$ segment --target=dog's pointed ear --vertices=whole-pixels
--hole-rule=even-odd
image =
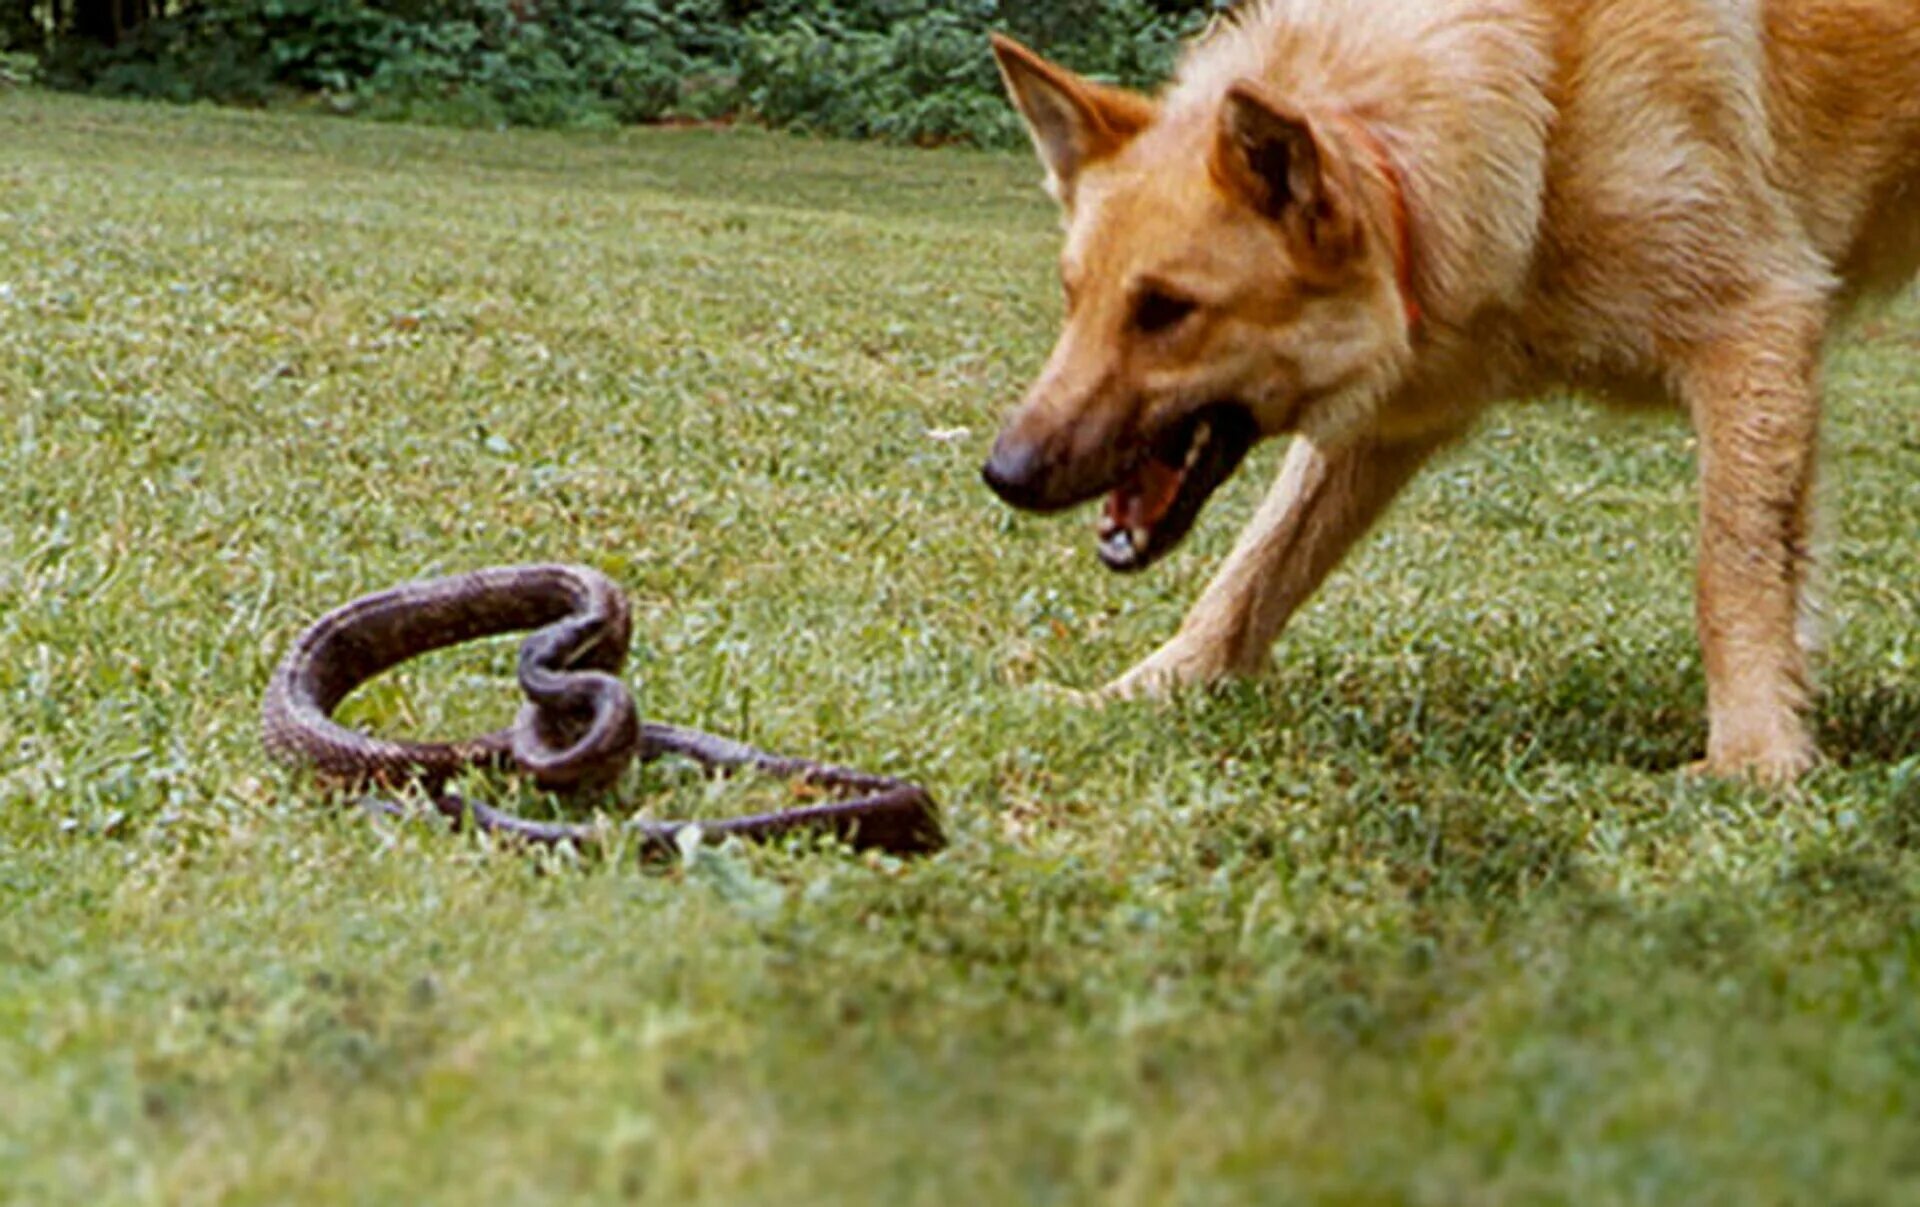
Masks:
[[[1326,263],[1342,261],[1354,250],[1358,236],[1358,219],[1351,206],[1352,191],[1339,147],[1330,144],[1309,115],[1279,99],[1258,84],[1243,80],[1230,87],[1224,100],[1212,160],[1213,173],[1221,185],[1304,242],[1304,248]]]
[[[1156,103],[1140,94],[1090,81],[1046,60],[1010,38],[995,33],[991,39],[994,54],[1009,95],[1024,118],[1037,152],[1049,175],[1049,189],[1064,206],[1071,206],[1073,187],[1080,173],[1090,164],[1114,154],[1155,119]]]

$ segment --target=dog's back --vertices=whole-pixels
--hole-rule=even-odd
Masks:
[[[1837,293],[1840,307],[1905,286],[1920,265],[1920,0],[1764,0],[1756,5],[1700,0],[1533,0],[1554,22],[1554,76],[1545,87],[1555,115],[1547,146],[1544,212],[1528,295],[1537,308],[1519,321],[1531,345],[1548,352],[1552,368],[1619,399],[1660,392],[1667,358],[1659,345],[1710,339],[1724,300],[1762,281],[1802,280],[1810,293]]]

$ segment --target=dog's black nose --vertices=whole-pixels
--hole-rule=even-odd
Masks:
[[[1040,510],[1044,504],[1045,465],[1033,445],[1027,442],[1000,440],[982,470],[983,481],[1003,500],[1014,507],[1026,510]]]

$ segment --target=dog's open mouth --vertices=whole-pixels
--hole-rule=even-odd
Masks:
[[[1099,556],[1110,569],[1127,573],[1144,569],[1181,542],[1212,492],[1233,473],[1256,439],[1257,430],[1247,409],[1231,402],[1208,405],[1157,435],[1133,472],[1108,494],[1097,527]]]

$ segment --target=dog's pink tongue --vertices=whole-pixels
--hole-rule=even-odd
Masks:
[[[1151,529],[1168,511],[1177,495],[1183,474],[1180,468],[1163,463],[1156,458],[1148,458],[1144,467],[1133,480],[1109,494],[1106,506],[1107,517],[1115,525],[1126,530]]]

